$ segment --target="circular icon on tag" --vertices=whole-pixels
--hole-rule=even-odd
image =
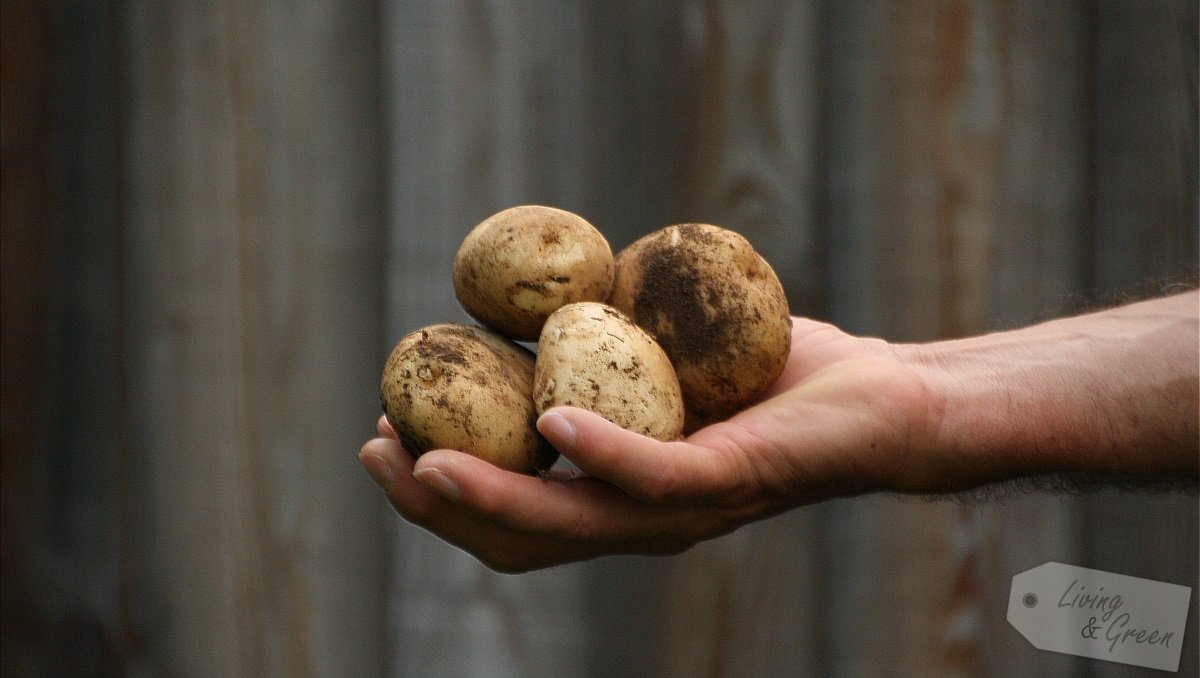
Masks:
[[[1036,606],[1038,602],[1038,598],[1035,594],[1031,592],[1024,595],[1022,601],[1025,607],[1032,608]]]

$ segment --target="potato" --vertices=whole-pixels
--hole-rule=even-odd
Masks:
[[[741,235],[714,225],[689,223],[670,226],[639,239],[617,254],[615,277],[609,302],[654,336],[669,356],[679,378],[688,415],[687,431],[728,417],[757,400],[782,372],[790,351],[791,320],[786,296],[772,268]]]
[[[545,206],[527,205],[506,209],[483,221],[466,236],[457,253],[453,268],[453,285],[460,304],[476,320],[510,338],[522,341],[536,340],[547,317],[560,306],[577,301],[604,301],[608,296],[614,273],[613,255],[608,242],[590,223],[573,213]]]
[[[563,306],[548,318],[539,337],[534,380],[534,401],[539,415],[554,406],[569,405],[591,410],[624,428],[663,441],[680,438],[684,422],[684,411],[679,383],[667,356],[653,338],[617,310],[597,302],[580,302]]]
[[[534,356],[529,350],[503,337],[479,327],[448,323],[429,326],[402,337],[388,358],[381,382],[381,401],[388,420],[407,449],[418,456],[432,449],[454,449],[469,453],[508,470],[527,473],[548,469],[558,454],[535,430],[536,413],[532,398]]]

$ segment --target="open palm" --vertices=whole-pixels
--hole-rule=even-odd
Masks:
[[[416,460],[404,452],[384,418],[379,423],[379,437],[365,444],[359,457],[402,516],[468,551],[495,570],[516,572],[615,553],[669,554],[800,504],[884,488],[894,478],[923,476],[908,454],[929,440],[936,410],[920,379],[896,359],[892,346],[880,340],[852,337],[827,324],[795,318],[790,359],[777,382],[758,404],[723,422],[703,428],[682,441],[663,443],[626,431],[587,411],[557,407],[538,421],[542,432],[579,470],[539,478],[506,472],[467,454],[449,450],[432,450]]]

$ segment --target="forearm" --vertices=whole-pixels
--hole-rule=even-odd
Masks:
[[[1022,476],[1064,472],[1124,476],[1197,476],[1200,457],[1200,394],[1200,333],[1197,310],[1200,297],[1193,292],[1037,325],[1028,328],[953,341],[897,348],[898,355],[916,368],[945,407],[939,414],[938,435],[929,469],[948,478],[946,483],[971,485]]]

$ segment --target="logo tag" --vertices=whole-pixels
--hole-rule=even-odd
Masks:
[[[1178,671],[1191,592],[1190,587],[1051,562],[1013,576],[1006,619],[1035,648],[1167,671]]]

